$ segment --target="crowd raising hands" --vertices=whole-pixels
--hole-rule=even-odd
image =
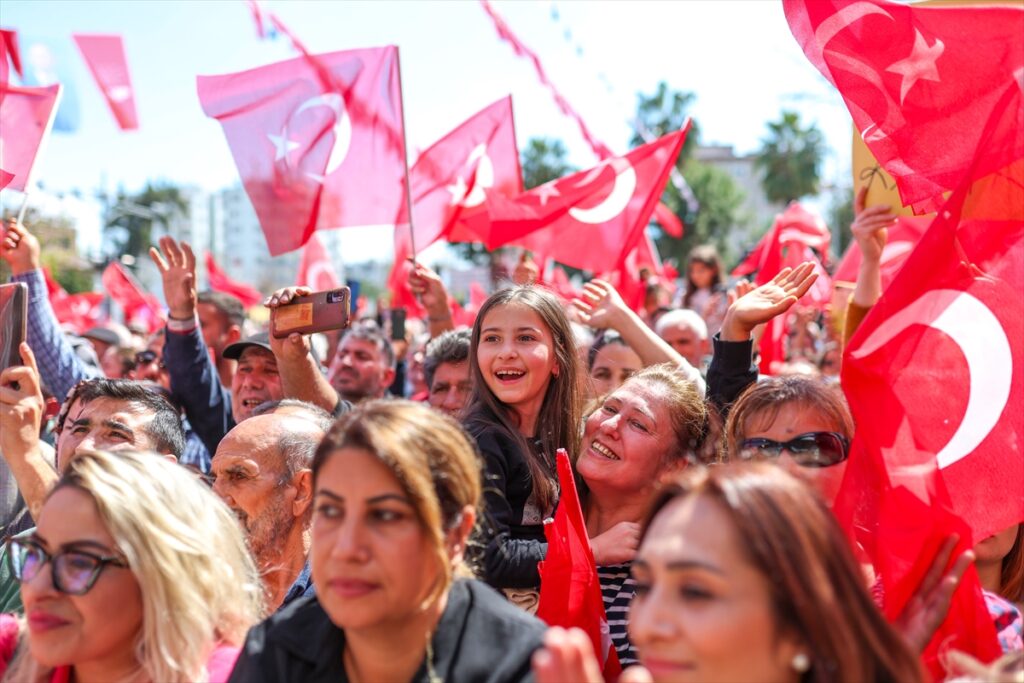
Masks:
[[[948,613],[954,592],[974,563],[1001,643],[1012,659],[982,673],[951,652],[959,672],[982,677],[1021,667],[1020,605],[1024,598],[1024,527],[1015,525],[965,551],[950,535],[898,610],[882,611],[886,587],[862,550],[846,537],[832,510],[846,477],[856,427],[839,385],[826,369],[882,292],[881,261],[893,215],[884,207],[866,207],[860,193],[851,232],[862,253],[858,277],[845,317],[802,305],[818,276],[812,262],[785,269],[760,286],[741,280],[728,283],[714,249],[696,251],[673,306],[634,310],[609,280],[592,279],[567,301],[544,286],[542,266],[524,255],[509,282],[485,300],[465,327],[440,274],[413,260],[406,283],[423,311],[395,329],[385,315],[358,318],[342,333],[273,335],[280,315],[310,288],[286,287],[265,297],[268,330],[260,330],[232,296],[200,290],[192,246],[165,236],[149,251],[160,277],[168,318],[154,335],[111,326],[77,335],[60,329],[47,293],[37,238],[12,220],[0,241],[0,255],[28,294],[27,334],[16,364],[0,373],[0,509],[7,535],[0,571],[0,676],[11,681],[604,681],[889,681],[926,681],[921,655]],[[550,557],[548,521],[564,512],[554,454],[566,450],[577,480],[593,589],[599,591],[606,630],[601,652],[581,629],[549,627],[536,617]],[[762,377],[755,364],[757,342],[769,322],[789,316],[796,324],[784,373]],[[106,354],[127,360],[123,371],[104,371]]]

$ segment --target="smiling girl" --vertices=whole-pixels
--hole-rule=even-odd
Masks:
[[[539,577],[536,565],[547,553],[542,521],[552,515],[559,494],[554,469],[554,452],[565,447],[574,463],[578,452],[578,430],[581,420],[581,399],[577,382],[578,358],[569,322],[556,297],[541,289],[526,286],[497,291],[482,305],[472,331],[470,359],[474,390],[465,421],[466,429],[475,439],[484,461],[484,496],[486,515],[484,520],[482,570],[487,582],[506,591],[515,602],[528,609],[535,609]]]

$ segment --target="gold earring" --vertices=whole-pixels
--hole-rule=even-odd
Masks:
[[[791,662],[792,668],[799,673],[806,673],[811,667],[810,657],[804,653],[798,653],[793,658]]]

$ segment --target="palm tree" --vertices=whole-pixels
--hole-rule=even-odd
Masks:
[[[799,113],[784,110],[780,121],[768,123],[769,134],[762,142],[762,148],[755,161],[756,166],[762,173],[762,185],[768,200],[784,204],[818,192],[824,143],[821,131],[813,124],[805,128],[801,127]]]

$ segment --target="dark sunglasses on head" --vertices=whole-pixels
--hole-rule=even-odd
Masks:
[[[9,566],[14,577],[20,582],[27,582],[35,578],[46,563],[51,563],[51,578],[54,588],[61,593],[78,596],[84,595],[92,588],[102,571],[109,565],[125,568],[129,566],[124,559],[114,556],[102,556],[84,550],[70,549],[61,550],[51,555],[37,543],[29,539],[7,537],[5,541],[7,545]]]
[[[847,459],[848,455],[849,441],[845,436],[834,432],[812,432],[799,435],[785,443],[763,438],[746,439],[741,443],[740,456],[745,459],[762,458],[778,458],[784,450],[788,451],[797,464],[804,467],[826,467],[835,465]]]

